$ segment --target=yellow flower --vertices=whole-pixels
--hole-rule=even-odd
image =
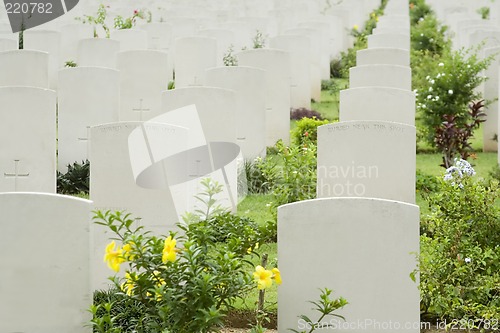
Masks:
[[[133,243],[127,243],[122,247],[123,253],[123,257],[125,260],[129,260],[131,261],[135,259],[135,255],[131,253],[133,246],[132,248]]]
[[[247,249],[247,253],[249,254],[258,249],[259,247],[259,242],[257,242],[254,247],[255,248],[250,247]]]
[[[360,27],[356,24],[352,27],[354,28],[352,29],[357,31],[359,28]]]
[[[169,237],[165,239],[164,245],[162,258],[162,262],[165,263],[168,261],[173,262],[176,260],[176,255],[177,249],[175,248],[176,244],[176,240],[169,236]]]
[[[127,295],[131,297],[134,286],[134,281],[129,273],[126,273],[125,275],[126,281],[122,283],[120,287],[123,292],[126,292]]]
[[[120,264],[124,262],[125,261],[122,255],[123,250],[119,247],[115,250],[115,245],[116,247],[115,241],[113,241],[107,245],[105,250],[104,261],[105,262],[107,263],[108,267],[116,272],[118,272],[120,268]]]
[[[279,269],[278,268],[274,268],[273,267],[272,272],[274,275],[273,277],[276,283],[279,285],[283,282],[282,281]]]
[[[153,278],[157,283],[156,285],[159,287],[166,284],[165,280],[159,275],[162,274],[158,271],[156,269],[153,273]]]
[[[257,266],[254,273],[253,274],[254,279],[257,283],[259,291],[260,290],[269,288],[272,284],[272,275],[273,275],[272,271],[264,269],[261,265]]]

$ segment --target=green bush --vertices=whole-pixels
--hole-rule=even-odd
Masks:
[[[247,267],[248,245],[255,246],[249,239],[257,234],[255,226],[244,219],[228,214],[220,214],[220,209],[214,201],[214,197],[221,190],[220,186],[208,180],[203,180],[206,191],[196,196],[205,206],[186,216],[184,222],[177,225],[183,232],[183,236],[171,232],[168,236],[156,236],[141,227],[135,227],[135,220],[130,215],[119,212],[97,212],[95,218],[96,223],[104,226],[113,232],[117,242],[113,241],[106,247],[105,260],[111,269],[118,273],[122,265],[126,267],[124,278],[113,277],[118,294],[117,301],[95,304],[90,308],[93,315],[91,322],[97,332],[152,332],[175,333],[212,332],[218,330],[224,317],[232,307],[235,300],[255,287]],[[126,303],[135,309],[128,309],[128,322],[121,322],[116,308]],[[250,224],[249,228],[241,231],[242,224]]]
[[[430,193],[433,193],[439,190],[439,185],[440,183],[439,178],[433,175],[427,174],[418,169],[417,168],[416,175],[416,191],[422,195],[423,196],[424,196]]]
[[[299,146],[298,145],[284,146],[281,142],[277,144],[279,162],[276,166],[276,169],[272,171],[276,176],[272,192],[274,197],[273,206],[277,208],[280,205],[293,202],[315,198],[316,196],[316,172],[317,162],[316,153],[317,149],[315,144],[311,141]]]
[[[417,24],[420,20],[420,19],[424,18],[428,15],[433,14],[433,13],[429,5],[428,6],[424,0],[410,0],[410,15],[411,25],[413,25]]]
[[[316,144],[317,140],[317,127],[323,125],[330,123],[328,120],[319,120],[314,117],[312,118],[303,118],[296,123],[296,127],[292,130],[291,135],[292,140],[293,144],[298,145],[302,145],[310,143]]]
[[[431,213],[423,222],[425,233],[421,236],[420,271],[420,285],[422,308],[426,314],[436,318],[465,320],[472,326],[481,326],[481,319],[496,320],[500,318],[500,211],[495,203],[500,193],[498,182],[494,181],[486,186],[480,181],[474,179],[475,172],[466,161],[460,160],[454,166],[449,168],[444,178],[440,183],[440,191],[429,198]]]
[[[481,95],[476,88],[487,79],[479,74],[486,69],[491,62],[493,58],[489,57],[482,60],[478,58],[477,50],[473,49],[455,51],[440,58],[440,62],[433,62],[428,64],[426,80],[423,81],[421,86],[416,87],[417,99],[417,110],[420,114],[427,142],[435,147],[435,139],[436,129],[442,124],[445,115],[457,117],[456,123],[459,128],[464,128],[466,124],[470,122],[469,110],[468,106],[470,102],[481,99]]]
[[[411,47],[413,51],[420,51],[425,50],[433,54],[441,55],[448,52],[450,50],[451,44],[450,40],[446,37],[447,27],[440,25],[437,19],[434,15],[427,15],[419,19],[419,20],[411,29]]]
[[[72,165],[68,164],[67,169],[69,170],[64,174],[58,171],[57,172],[57,192],[63,194],[68,194],[73,195],[82,193],[89,194],[90,163],[87,159],[80,164],[76,162]]]

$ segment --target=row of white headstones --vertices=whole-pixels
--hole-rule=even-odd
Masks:
[[[393,330],[400,332],[420,332],[418,281],[413,282],[409,275],[416,267],[419,244],[419,207],[415,205],[416,134],[414,125],[415,113],[415,96],[411,89],[411,70],[409,66],[410,26],[407,2],[389,1],[384,16],[380,18],[377,27],[368,39],[368,49],[357,52],[357,66],[350,69],[350,88],[340,92],[340,122],[322,126],[318,129],[318,142],[317,199],[285,205],[278,208],[278,260],[283,282],[278,291],[278,331],[284,333],[289,328],[304,328],[305,322],[297,317],[303,313],[313,320],[318,317],[307,301],[319,299],[319,288],[328,288],[347,299],[350,304],[336,313],[345,317],[346,321],[331,322],[328,318],[318,326],[325,328],[332,323],[340,331],[362,332],[379,332]]]
[[[142,218],[139,223],[165,234],[178,218],[175,200],[188,201],[198,186],[165,189],[172,181],[155,178],[158,162],[172,175],[183,180],[208,174],[202,161],[194,152],[182,161],[187,168],[180,174],[170,170],[172,157],[213,142],[233,143],[241,147],[240,159],[264,155],[265,146],[277,138],[288,140],[288,111],[294,97],[305,95],[306,107],[313,90],[308,73],[314,67],[309,52],[310,39],[296,35],[272,37],[270,44],[278,49],[251,50],[237,54],[240,64],[255,66],[205,69],[204,57],[192,59],[189,52],[175,60],[177,85],[178,66],[186,59],[193,62],[185,70],[195,67],[206,86],[186,87],[164,92],[168,78],[165,54],[160,51],[133,50],[118,51],[111,40],[82,40],[80,46],[88,43],[93,51],[87,52],[92,61],[106,61],[111,68],[83,67],[60,70],[57,76],[58,132],[60,155],[79,150],[78,158],[91,157],[91,201],[38,193],[1,193],[0,205],[4,218],[2,240],[17,255],[1,256],[1,262],[7,270],[1,281],[0,322],[2,331],[26,331],[35,326],[38,331],[79,330],[82,322],[88,319],[85,309],[91,301],[90,291],[102,287],[109,272],[101,261],[108,234],[88,223],[91,209],[125,209]],[[319,287],[332,287],[354,303],[345,315],[352,320],[362,318],[386,319],[393,309],[398,308],[396,319],[414,319],[415,286],[406,279],[415,262],[409,252],[418,250],[418,208],[413,205],[415,164],[414,96],[411,91],[408,49],[407,13],[392,0],[385,19],[381,19],[374,35],[369,37],[369,49],[358,53],[358,66],[351,70],[350,88],[341,93],[341,122],[320,129],[318,152],[318,197],[325,198],[283,207],[279,219],[279,261],[285,280],[280,290],[280,332],[297,324],[296,314],[309,312],[305,300],[315,299]],[[50,90],[50,53],[14,50],[0,53],[1,78],[0,103],[6,111],[1,131],[3,182],[15,190],[53,193],[55,185],[55,117],[56,93]],[[229,177],[224,204],[233,208],[236,188],[239,149],[206,168],[220,172],[215,177],[223,180],[225,166]],[[145,102],[149,89],[141,90],[144,85],[156,91],[157,113]],[[134,97],[127,107],[130,115],[134,109],[144,118],[120,118],[129,95]],[[48,189],[23,188],[23,180],[36,179]],[[158,72],[162,74],[162,89],[149,85]],[[286,135],[269,138],[268,130],[286,129]],[[211,47],[191,43],[210,59]],[[25,42],[44,46],[26,31]],[[381,290],[387,303],[382,303],[373,290]],[[29,304],[19,293],[20,288],[31,296]],[[371,317],[370,307],[386,310]],[[403,307],[397,297],[408,295]],[[300,77],[294,70],[303,73],[304,84],[300,86]],[[116,68],[108,62],[116,54]],[[33,31],[33,36],[41,37],[41,31]],[[306,279],[298,273],[311,272]],[[207,150],[215,155],[215,145]],[[32,320],[25,320],[27,312]]]
[[[495,54],[495,58],[487,69],[481,74],[486,76],[489,79],[482,85],[477,90],[483,94],[484,99],[492,102],[484,108],[487,115],[486,121],[483,125],[483,151],[488,152],[494,152],[498,151],[498,141],[496,138],[500,130],[498,111],[499,82],[498,78],[499,74],[500,57],[498,55],[500,51],[500,6],[499,2],[484,1],[435,1],[429,1],[433,6],[439,19],[448,26],[451,33],[452,41],[452,45],[455,50],[462,48],[468,48],[481,46],[478,55],[480,60]],[[477,9],[484,7],[490,8],[490,14],[489,19],[482,19]],[[500,164],[500,157],[498,160]]]

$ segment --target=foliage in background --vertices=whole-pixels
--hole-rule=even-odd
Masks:
[[[292,143],[299,146],[302,145],[307,145],[308,143],[312,143],[316,146],[317,138],[317,127],[330,123],[328,120],[321,120],[314,118],[303,118],[296,123],[296,127],[291,131],[291,137]]]
[[[89,192],[90,166],[90,162],[87,160],[80,163],[74,162],[73,165],[69,164],[67,166],[67,172],[63,174],[57,170],[57,192],[63,194],[75,194],[84,193],[88,194]]]
[[[425,0],[410,0],[410,21],[411,25],[414,25],[418,23],[421,19],[426,17],[428,15],[433,14],[432,10],[428,4],[426,4]]]
[[[107,12],[105,4],[100,4],[98,8],[95,16],[91,15],[83,15],[83,18],[77,17],[74,19],[80,21],[84,24],[88,24],[87,23],[92,25],[94,30],[94,37],[99,37],[97,30],[98,26],[102,28],[106,35],[106,39],[110,37],[110,30],[106,22]]]
[[[358,25],[354,25],[351,31],[351,35],[355,37],[354,45],[346,51],[341,52],[340,57],[330,61],[330,73],[331,77],[349,79],[349,68],[356,66],[356,55],[357,51],[367,48],[367,36],[372,34],[373,29],[376,27],[379,16],[383,15],[384,10],[388,0],[382,0],[379,8],[370,13],[370,17],[364,24],[362,31]]]
[[[495,203],[500,193],[498,182],[493,181],[486,186],[480,181],[473,178],[475,172],[467,161],[459,160],[456,164],[448,169],[444,178],[440,182],[439,191],[428,197],[432,213],[422,221],[421,249],[419,266],[420,276],[421,307],[426,315],[434,318],[464,320],[473,325],[483,328],[484,320],[500,320],[500,211]]]
[[[319,120],[323,120],[324,119],[320,113],[314,110],[310,110],[305,108],[298,108],[296,109],[292,109],[290,112],[290,119],[293,120],[300,120],[303,118],[314,118]]]
[[[224,242],[220,242],[219,234],[211,232],[209,224],[221,226],[227,222],[232,224],[236,218],[224,214],[222,219],[217,221],[213,220],[220,211],[213,198],[221,190],[221,186],[206,179],[202,183],[205,188],[204,194],[196,197],[205,205],[194,213],[187,214],[184,222],[177,225],[185,234],[179,236],[171,232],[169,236],[155,236],[140,227],[134,227],[135,220],[128,214],[117,212],[97,212],[95,218],[96,223],[104,226],[113,232],[118,243],[111,242],[106,249],[105,259],[110,267],[118,272],[122,265],[126,266],[124,278],[114,277],[113,281],[122,299],[120,303],[104,303],[93,305],[91,312],[95,314],[91,322],[97,331],[116,332],[165,332],[174,333],[215,332],[222,323],[222,319],[232,307],[234,301],[253,287],[251,276],[245,269],[248,262],[245,258],[253,251],[247,249],[243,250],[245,239],[238,233],[229,233]],[[111,317],[111,313],[116,313],[114,307],[124,302],[130,304],[140,311],[127,311],[135,316],[122,326],[118,326],[118,319]],[[103,315],[96,310],[99,306],[106,307]],[[239,244],[235,248],[232,244]]]
[[[445,115],[450,116],[455,116],[454,122],[458,128],[464,128],[471,120],[468,107],[469,103],[482,99],[476,88],[487,79],[479,74],[486,69],[493,59],[493,57],[489,57],[482,60],[478,58],[477,50],[473,49],[464,50],[454,51],[440,58],[440,63],[431,63],[427,70],[428,74],[425,80],[420,87],[415,87],[417,94],[417,110],[420,114],[424,131],[426,135],[425,137],[428,143],[436,147],[436,129],[441,126]]]
[[[433,55],[442,55],[451,49],[451,41],[446,36],[448,28],[446,26],[440,25],[436,17],[432,14],[425,15],[427,16],[422,17],[412,26],[410,35],[411,39],[411,46],[412,52],[416,52],[416,57],[420,56],[419,51],[426,51]]]
[[[439,178],[433,175],[427,174],[418,169],[416,171],[416,191],[425,198],[429,194],[437,192],[439,189],[439,185],[440,183]]]
[[[132,16],[125,18],[119,15],[114,18],[114,28],[120,30],[126,29],[130,29],[135,26],[137,19],[141,19],[145,20],[149,23],[151,22],[152,18],[152,16],[151,11],[147,11],[143,9],[139,10],[134,10]]]
[[[484,105],[482,101],[470,103],[467,122],[460,126],[459,123],[460,118],[456,115],[444,115],[442,120],[444,120],[436,130],[435,137],[435,142],[439,150],[443,156],[443,163],[440,165],[446,168],[451,166],[456,158],[460,158],[466,161],[470,154],[472,149],[470,141],[474,134],[474,130],[476,130],[484,120],[485,114],[482,110]]]

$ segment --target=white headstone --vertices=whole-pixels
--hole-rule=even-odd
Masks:
[[[334,291],[332,296],[336,298],[342,296],[350,303],[334,313],[345,316],[346,322],[332,317],[325,318],[322,324],[333,323],[339,324],[336,329],[341,332],[387,332],[388,324],[397,327],[397,332],[420,333],[420,296],[417,284],[410,279],[410,273],[417,268],[416,256],[419,250],[419,207],[406,203],[370,198],[329,198],[304,201],[281,206],[278,210],[278,260],[283,282],[278,289],[278,331],[283,332],[290,328],[301,330],[305,328],[305,321],[297,316],[305,315],[314,320],[318,315],[308,301],[318,301],[321,289],[328,288]],[[300,245],[300,251],[296,248]]]
[[[367,197],[394,200],[410,203],[415,203],[416,142],[416,131],[414,126],[391,122],[371,121],[349,121],[319,126],[318,133],[317,192],[318,198],[333,197]]]
[[[132,169],[129,151],[129,136],[137,128],[141,129],[155,140],[160,140],[163,145],[182,147],[187,139],[187,132],[175,126],[160,124],[145,124],[141,122],[120,122],[91,127],[91,160],[90,197],[94,204],[94,210],[128,211],[136,218],[140,218],[137,223],[158,234],[167,234],[179,220],[172,196],[168,189],[148,189],[141,187],[136,184]],[[92,279],[92,289],[104,289],[111,282],[106,279],[113,274],[102,261],[102,254],[106,245],[109,241],[109,231],[97,225],[93,230],[94,246],[91,252],[91,268],[94,273]]]
[[[350,88],[366,87],[370,86],[381,87],[388,87],[411,90],[411,69],[410,67],[394,65],[364,65],[350,68],[349,84]]]
[[[383,64],[404,66],[409,67],[410,65],[410,57],[409,50],[393,48],[370,48],[366,49],[357,51],[356,56],[356,65],[359,66],[366,65]]]
[[[61,65],[63,65],[68,61],[72,61],[76,62],[78,57],[78,45],[81,40],[93,37],[93,31],[92,26],[87,24],[75,23],[71,23],[73,24],[68,24],[61,27],[61,46],[60,50],[61,52],[60,57]]]
[[[175,69],[175,83],[176,87],[200,86],[205,84],[205,70],[212,67],[215,67],[217,63],[217,41],[215,38],[201,37],[184,37],[182,38],[178,38],[175,42],[175,53],[174,57]]]
[[[43,333],[64,332],[89,333],[93,330],[88,326],[91,316],[88,310],[93,301],[90,285],[89,252],[89,233],[91,202],[87,200],[66,196],[36,193],[0,193],[0,210],[2,214],[0,241],[8,250],[0,253],[0,263],[3,272],[0,276],[0,332],[38,332]]]
[[[412,91],[394,88],[382,87],[363,87],[340,90],[340,98],[339,115],[340,121],[370,120],[381,121],[396,122],[414,126],[415,122],[415,95]]]
[[[111,31],[110,38],[120,41],[120,51],[139,50],[144,50],[148,48],[148,35],[146,31],[137,29],[125,29],[121,30],[115,30]]]
[[[290,93],[290,57],[288,52],[276,49],[257,49],[239,52],[236,56],[238,60],[239,65],[256,67],[265,70],[266,86],[266,146],[273,146],[280,138],[287,145],[290,141],[290,102],[291,98]]]
[[[212,87],[189,87],[185,88],[177,88],[172,90],[164,91],[162,95],[162,114],[194,103],[198,112],[205,137],[207,141],[217,141],[237,143],[237,133],[236,120],[237,110],[236,95],[235,91],[227,89]]]
[[[148,23],[139,26],[138,28],[147,32],[148,42],[148,49],[153,49],[164,50],[168,51],[172,45],[172,25],[167,23]]]
[[[120,71],[121,82],[120,97],[120,110],[119,121],[147,120],[159,114],[161,109],[161,92],[167,89],[168,82],[171,77],[169,70],[167,53],[163,51],[153,50],[136,50],[130,51],[119,52],[117,67]]]
[[[76,162],[80,163],[89,158],[90,127],[99,124],[118,122],[120,87],[120,73],[116,70],[99,67],[77,67],[64,69],[59,72],[59,80],[61,84],[58,91],[58,170],[65,173],[67,165]]]
[[[49,59],[48,67],[49,79],[49,87],[52,89],[57,89],[57,72],[63,65],[60,58],[61,33],[56,31],[44,30],[26,30],[23,34],[23,47],[27,50],[34,50],[47,52]]]
[[[254,67],[233,66],[208,69],[206,73],[206,84],[210,86],[232,89],[236,92],[237,102],[237,111],[236,115],[237,131],[237,144],[240,146],[245,158],[252,159],[258,156],[265,156],[266,150],[266,141],[265,78],[265,71]]]
[[[223,60],[224,56],[228,53],[231,47],[233,48],[233,54],[236,50],[234,46],[235,42],[235,35],[232,30],[226,29],[205,29],[199,31],[199,35],[204,37],[215,38],[217,41],[217,62],[216,66],[224,66]]]
[[[486,120],[483,124],[483,152],[493,152],[498,151],[498,137],[499,131],[498,110],[499,80],[499,72],[500,58],[499,54],[500,50],[500,46],[489,48],[484,49],[484,56],[487,57],[495,55],[496,59],[493,60],[489,67],[485,71],[485,76],[489,77],[484,83],[484,94],[483,96],[486,101],[493,101],[485,108]]]
[[[78,66],[91,66],[106,67],[116,69],[117,67],[117,55],[120,49],[120,42],[118,41],[106,38],[91,38],[81,40],[78,44],[78,54],[76,62],[77,62]]]
[[[270,47],[280,49],[290,53],[291,77],[291,108],[298,108],[303,107],[309,109],[311,104],[311,88],[310,57],[310,42],[308,38],[304,36],[286,35],[281,35],[270,39]]]
[[[410,50],[410,36],[405,34],[396,33],[388,34],[381,34],[371,35],[367,36],[368,44],[368,48],[379,48],[383,47],[398,48]]]
[[[31,87],[0,87],[0,104],[5,111],[7,121],[0,122],[0,172],[0,192],[20,192],[24,191],[56,193],[56,96],[54,91]]]
[[[16,40],[4,38],[0,38],[0,52],[8,51],[13,50],[17,50],[18,48],[18,43]]]
[[[0,52],[0,74],[0,86],[31,86],[44,88],[48,88],[49,83],[48,78],[48,66],[49,60],[47,52],[24,50],[13,50],[13,51]]]

